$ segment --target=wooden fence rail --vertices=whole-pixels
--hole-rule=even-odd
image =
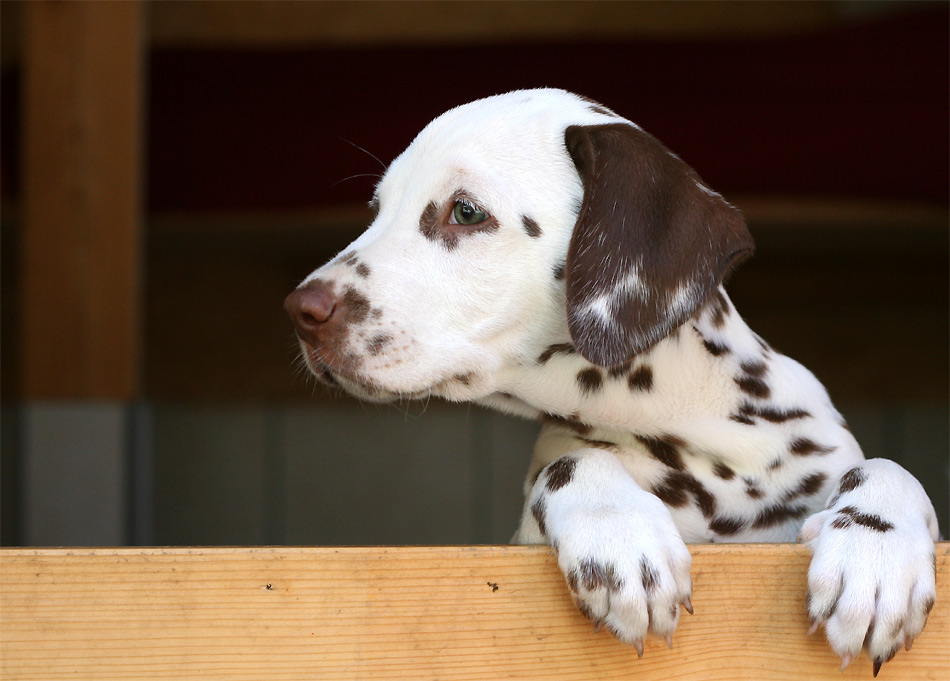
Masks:
[[[855,660],[843,674],[821,634],[806,636],[805,589],[809,550],[797,545],[694,545],[694,616],[683,615],[672,652],[661,641],[649,639],[644,657],[593,628],[574,608],[552,556],[544,547],[483,547],[10,549],[0,550],[0,676],[6,681],[77,679],[435,679],[458,680],[493,679],[731,679],[871,679],[869,660]],[[938,601],[925,630],[909,653],[903,651],[880,671],[880,679],[950,679],[950,543],[938,544]]]

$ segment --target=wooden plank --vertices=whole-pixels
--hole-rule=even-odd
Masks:
[[[224,2],[150,3],[151,40],[158,46],[196,45],[200,46],[332,44],[427,44],[480,45],[499,41],[572,37],[603,38],[650,35],[765,35],[825,27],[841,20],[836,8],[826,2],[764,3],[736,2],[618,3],[607,0],[589,0],[585,2],[517,1],[490,3],[468,0],[446,3],[381,0],[371,0],[358,3],[334,1],[313,3],[287,2]],[[451,26],[465,26],[464,30],[451,30]]]
[[[24,75],[23,209],[21,315],[22,390],[27,399],[84,398],[129,399],[138,393],[140,268],[140,231],[142,211],[142,3],[65,3],[41,1],[24,5],[23,57]]]
[[[8,549],[0,552],[2,638],[0,672],[5,681],[76,679],[458,679],[705,679],[870,679],[872,667],[866,658],[854,661],[844,673],[821,635],[806,636],[805,589],[809,549],[796,545],[692,545],[695,616],[683,615],[672,652],[660,641],[648,639],[644,659],[603,632],[595,633],[573,606],[551,553],[544,547],[251,548],[197,549]],[[950,664],[950,592],[950,543],[938,545],[938,602],[911,653],[902,652],[881,671],[881,679],[946,679]]]

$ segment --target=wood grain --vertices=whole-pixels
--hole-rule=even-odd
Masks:
[[[871,679],[868,659],[856,660],[843,674],[821,635],[806,636],[805,579],[809,550],[797,545],[692,545],[695,616],[683,615],[672,652],[660,641],[649,639],[643,659],[604,632],[595,633],[571,602],[552,556],[545,547],[472,547],[143,549],[7,549],[0,552],[2,640],[0,674],[5,681],[76,679],[490,679],[730,679]],[[911,653],[902,652],[881,671],[880,679],[946,679],[950,670],[950,593],[950,543],[938,545],[938,603]]]

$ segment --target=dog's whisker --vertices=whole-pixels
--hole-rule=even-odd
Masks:
[[[379,179],[381,179],[381,175],[377,173],[357,173],[359,174],[354,174],[339,180],[330,185],[330,188],[333,188],[344,182],[354,179],[365,177],[369,177]]]
[[[341,137],[340,139],[348,144],[361,151],[377,162],[382,168],[384,172],[387,170],[387,165],[380,159],[375,155],[363,147],[351,141]]]

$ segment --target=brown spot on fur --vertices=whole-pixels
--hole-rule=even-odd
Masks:
[[[767,373],[768,368],[765,362],[759,361],[743,361],[740,365],[740,369],[746,374],[750,376],[761,378],[763,376]]]
[[[726,464],[717,461],[713,467],[713,473],[718,477],[724,480],[730,480],[734,478],[735,472]]]
[[[710,518],[716,513],[716,501],[714,496],[696,479],[690,476],[691,479],[687,481],[688,488],[693,495],[697,505],[705,518]]]
[[[708,339],[703,339],[703,347],[713,356],[718,357],[728,354],[732,351],[725,345]]]
[[[373,337],[367,344],[367,352],[372,356],[376,356],[382,352],[386,345],[392,341],[392,337],[387,334],[380,334]]]
[[[569,590],[574,593],[578,593],[579,579],[579,575],[576,568],[570,570],[566,576],[566,579]]]
[[[790,448],[790,452],[795,455],[804,456],[815,454],[825,454],[835,451],[836,446],[822,446],[807,438],[798,438],[791,443]]]
[[[534,220],[526,216],[522,216],[522,222],[525,230],[529,237],[535,238],[540,237],[542,233],[540,228]]]
[[[686,504],[691,496],[705,517],[710,518],[715,514],[716,508],[715,499],[695,477],[688,473],[678,471],[669,473],[661,484],[652,490],[655,495],[670,506],[675,507],[681,507]]]
[[[640,565],[641,573],[641,580],[644,591],[648,597],[656,591],[659,585],[660,579],[659,573],[653,564],[645,557],[641,557]]]
[[[842,495],[853,490],[862,484],[866,479],[866,475],[860,467],[854,467],[845,473],[839,480],[839,486],[836,492],[828,502],[825,508],[832,508],[838,501]]]
[[[710,530],[722,536],[731,536],[736,534],[744,527],[745,523],[743,520],[734,518],[716,517],[709,524]]]
[[[828,476],[823,473],[815,473],[804,478],[796,488],[788,492],[783,498],[784,502],[789,502],[797,498],[805,496],[811,496],[819,492],[827,480]]]
[[[555,354],[574,354],[577,352],[571,343],[561,343],[548,346],[537,359],[538,364],[543,364],[550,360]]]
[[[767,399],[770,395],[770,389],[768,385],[760,376],[750,375],[744,375],[734,379],[739,388],[744,392],[754,397],[761,399]]]
[[[543,497],[539,497],[531,506],[531,511],[532,515],[536,521],[542,534],[547,538],[547,530],[545,522],[545,517],[546,505]]]
[[[462,384],[467,386],[471,384],[471,381],[473,377],[473,373],[469,373],[465,374],[459,374],[454,377],[456,381]]]
[[[586,443],[595,448],[603,449],[611,451],[619,451],[620,447],[614,443],[608,441],[585,438],[581,439]]]
[[[578,420],[578,415],[574,414],[567,417],[563,417],[556,415],[545,413],[540,414],[541,422],[563,427],[571,430],[581,435],[588,435],[592,429],[591,426]]]
[[[438,231],[437,231],[439,216],[439,206],[434,201],[430,201],[425,208],[420,218],[420,230],[427,239],[435,241],[438,237]]]
[[[893,524],[874,514],[867,514],[860,512],[853,506],[846,506],[838,511],[838,516],[832,523],[832,527],[839,529],[847,528],[855,524],[863,526],[878,532],[887,532],[894,528]]]
[[[784,504],[778,504],[763,509],[756,517],[752,524],[752,528],[757,529],[763,529],[773,527],[789,520],[800,518],[806,514],[808,509],[804,505],[788,506]]]
[[[653,372],[651,367],[647,365],[641,365],[628,376],[628,386],[631,391],[641,391],[646,392],[651,390],[653,386]]]
[[[581,562],[577,568],[578,574],[578,580],[585,590],[590,591],[601,588],[605,588],[616,591],[622,587],[623,583],[615,568],[612,564],[602,564],[592,559],[588,559]]]
[[[754,419],[747,415],[740,412],[736,414],[730,415],[730,420],[746,425],[755,425]]]
[[[839,494],[843,494],[852,491],[865,482],[867,478],[865,472],[859,467],[854,467],[848,471],[840,478],[839,485]]]
[[[675,508],[680,508],[688,504],[689,498],[685,490],[681,487],[674,484],[670,484],[670,480],[665,480],[660,484],[652,487],[651,492],[661,500],[665,505]]]
[[[370,304],[368,299],[356,289],[352,287],[345,287],[342,300],[342,304],[347,314],[346,320],[351,323],[360,323],[365,320],[369,313],[370,309]]]
[[[547,467],[546,472],[546,487],[549,491],[553,492],[558,490],[569,484],[573,477],[577,464],[577,459],[573,457],[567,456],[556,460]]]
[[[766,406],[757,406],[747,402],[740,405],[738,412],[730,416],[731,420],[748,425],[755,425],[754,418],[760,418],[772,423],[781,423],[793,420],[807,418],[811,416],[809,412],[803,409],[796,408],[788,409],[782,409]]]
[[[711,322],[715,328],[722,328],[725,322],[725,318],[729,315],[730,309],[728,301],[724,296],[721,291],[717,290],[710,300],[708,305],[711,311]]]
[[[370,276],[371,271],[369,267],[364,263],[360,262],[355,267],[356,274],[362,278],[366,278]]]
[[[597,391],[602,387],[603,381],[603,376],[597,368],[590,367],[582,370],[577,374],[576,379],[582,391],[586,394],[590,394]]]
[[[686,445],[685,441],[675,436],[667,435],[656,437],[643,436],[637,435],[636,439],[645,446],[652,456],[670,468],[681,472],[684,468],[679,448]]]

